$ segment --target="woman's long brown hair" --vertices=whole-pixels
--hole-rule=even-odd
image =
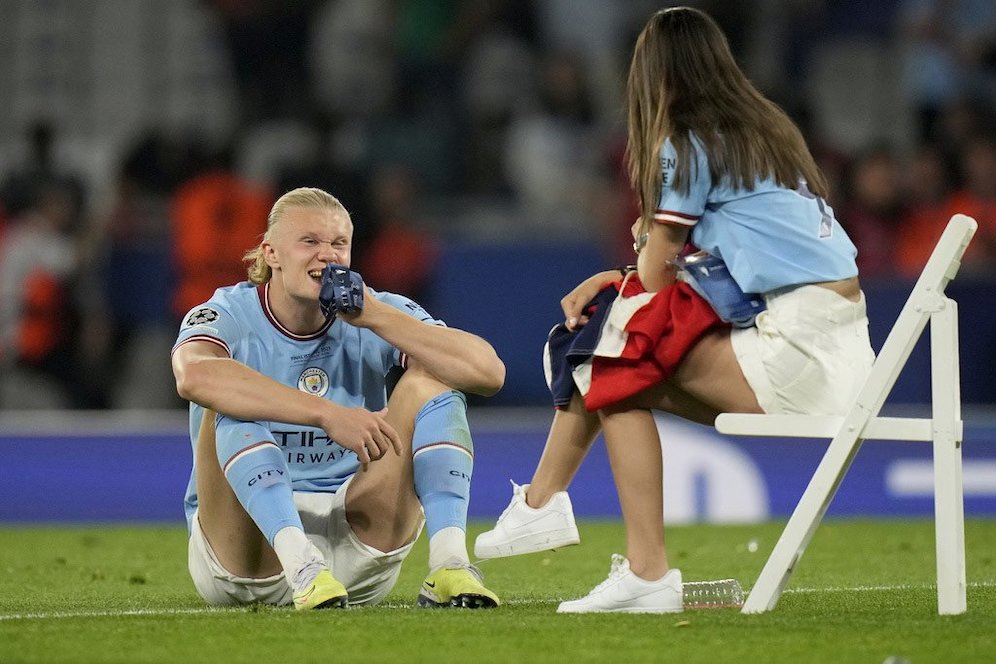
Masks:
[[[731,186],[751,190],[756,180],[771,177],[780,185],[794,190],[803,178],[813,194],[826,197],[827,185],[795,124],[778,106],[763,96],[746,77],[735,61],[720,27],[706,14],[690,7],[665,9],[652,16],[637,39],[627,83],[628,109],[628,164],[631,181],[639,195],[644,226],[651,221],[659,201],[662,182],[660,151],[665,139],[670,138],[678,156],[673,187],[687,193],[694,165],[691,134],[700,140],[709,159],[711,180],[715,185],[723,177],[729,177]]]

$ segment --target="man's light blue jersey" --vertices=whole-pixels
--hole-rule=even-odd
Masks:
[[[234,286],[218,289],[210,300],[190,311],[184,318],[174,349],[189,341],[205,341],[219,345],[234,359],[284,384],[347,407],[362,407],[372,411],[381,410],[386,404],[385,376],[392,367],[403,366],[406,360],[400,351],[372,332],[338,320],[331,321],[311,335],[297,335],[282,327],[269,308],[268,285],[258,286],[244,282]],[[271,432],[276,443],[286,456],[293,488],[297,491],[335,491],[358,469],[359,463],[355,453],[331,440],[322,429],[278,422],[262,422]],[[396,294],[370,291],[372,296],[428,324],[443,325],[410,299]],[[192,447],[196,448],[204,408],[191,402],[189,423]],[[188,527],[197,503],[195,473],[192,469],[185,500]]]
[[[693,136],[694,153],[690,161],[689,191],[686,195],[675,191],[673,185],[677,163],[676,153],[670,140],[665,141],[661,154],[663,181],[661,198],[654,217],[657,222],[691,227],[690,241],[697,247],[722,259],[743,291],[750,293],[765,293],[782,287],[846,279],[857,275],[856,248],[834,216],[832,208],[822,199],[809,192],[803,180],[795,190],[782,187],[771,179],[756,180],[753,190],[734,188],[726,177],[714,187],[711,181],[708,158],[699,140]]]

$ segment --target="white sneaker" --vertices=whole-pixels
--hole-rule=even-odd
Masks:
[[[487,559],[533,553],[578,544],[580,540],[570,499],[566,491],[556,492],[545,505],[535,509],[527,505],[525,500],[527,485],[520,486],[512,482],[514,496],[499,518],[494,529],[480,534],[476,539],[474,552],[478,559]]]
[[[562,602],[557,609],[558,613],[618,612],[631,613],[662,613],[681,612],[683,608],[683,596],[681,571],[673,568],[658,581],[647,581],[636,576],[630,569],[628,559],[618,554],[613,554],[611,566],[608,578],[597,586],[586,596],[580,599]]]

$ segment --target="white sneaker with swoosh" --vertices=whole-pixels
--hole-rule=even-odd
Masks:
[[[513,496],[510,503],[502,513],[493,529],[479,535],[475,542],[475,556],[480,559],[487,559],[533,553],[578,544],[580,540],[570,499],[566,491],[556,492],[546,504],[538,508],[527,506],[525,498],[528,484],[520,486],[512,482]]]
[[[618,554],[613,554],[610,571],[607,579],[598,585],[586,596],[580,599],[562,602],[557,609],[557,613],[585,613],[608,612],[639,613],[670,613],[683,611],[683,596],[682,579],[680,570],[673,568],[659,580],[649,581],[637,577],[630,569],[628,559]]]

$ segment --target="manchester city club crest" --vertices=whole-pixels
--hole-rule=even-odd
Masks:
[[[326,372],[320,368],[315,367],[311,367],[304,370],[300,376],[298,382],[298,387],[301,391],[318,396],[324,396],[328,390],[329,386],[329,378]]]
[[[205,325],[216,321],[219,317],[218,312],[213,309],[204,307],[192,312],[185,322],[187,326]]]

